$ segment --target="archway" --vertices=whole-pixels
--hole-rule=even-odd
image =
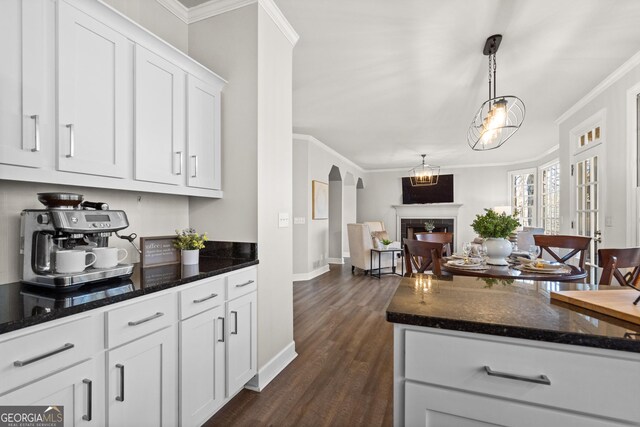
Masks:
[[[334,165],[331,169],[329,175],[329,216],[328,220],[329,224],[329,240],[328,263],[343,263],[342,255],[343,251],[342,224],[343,200],[343,187],[342,176],[339,168]]]
[[[348,237],[347,224],[357,222],[356,215],[357,206],[356,191],[356,181],[354,175],[346,171],[345,176],[343,190],[343,219],[342,223],[343,251],[342,257],[349,257],[349,250]]]

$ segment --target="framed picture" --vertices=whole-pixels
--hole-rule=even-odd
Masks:
[[[320,181],[312,180],[312,219],[328,219],[328,204],[329,206],[328,184]]]

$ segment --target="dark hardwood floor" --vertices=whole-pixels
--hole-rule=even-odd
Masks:
[[[400,280],[399,276],[383,276],[380,280],[358,273],[351,275],[351,267],[348,261],[344,266],[332,265],[329,273],[306,282],[295,282],[293,286],[294,306],[294,336],[298,357],[260,393],[243,390],[204,425],[210,426],[391,426],[393,415],[393,326],[385,320],[385,309]],[[263,329],[258,333],[269,333]]]

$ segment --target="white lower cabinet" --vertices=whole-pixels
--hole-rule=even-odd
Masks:
[[[176,335],[174,325],[107,352],[107,374],[108,378],[107,395],[107,424],[113,426],[175,426],[177,422],[177,384]]]
[[[256,316],[257,312],[256,308],[257,298],[256,291],[227,302],[227,367],[227,396],[232,396],[246,384],[257,372],[256,347],[257,343],[256,336],[257,323]]]
[[[104,426],[104,372],[103,365],[93,358],[84,362],[43,378],[35,382],[0,397],[0,405],[18,405],[22,406],[31,405],[39,405],[46,406],[55,405],[63,407],[64,426]]]
[[[394,424],[398,426],[483,426],[490,425],[513,426],[595,426],[640,425],[640,407],[624,400],[610,398],[617,395],[631,396],[640,394],[640,383],[630,378],[640,378],[640,357],[633,353],[598,349],[454,331],[446,331],[413,326],[395,325],[394,412]]]
[[[225,329],[224,306],[218,306],[181,322],[180,327],[180,419],[182,427],[202,425],[222,404],[225,396]]]

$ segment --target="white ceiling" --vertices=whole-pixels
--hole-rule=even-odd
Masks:
[[[640,50],[640,0],[632,0],[376,0],[274,0],[301,37],[294,50],[293,115],[294,132],[311,135],[366,169],[409,168],[420,162],[420,153],[428,153],[427,162],[444,166],[517,162],[539,156],[558,143],[557,127],[554,121],[608,75]],[[496,32],[504,37],[497,55],[498,72],[497,91],[499,95],[516,95],[524,101],[528,113],[522,127],[501,149],[486,152],[474,152],[467,145],[466,132],[473,115],[487,97],[487,57],[481,54],[486,38]],[[180,0],[191,6],[203,0]]]

